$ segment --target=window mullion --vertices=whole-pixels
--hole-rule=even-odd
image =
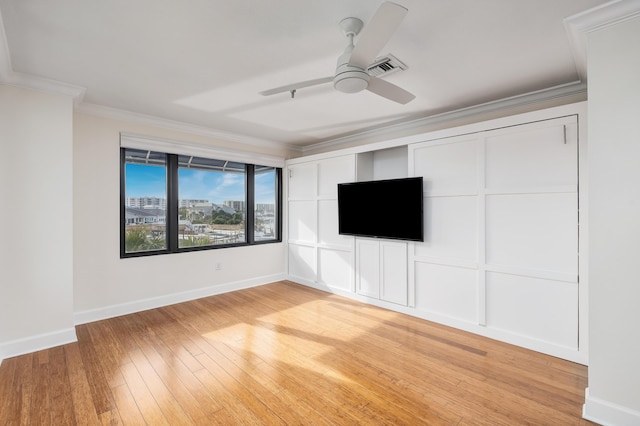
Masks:
[[[126,160],[125,149],[121,149],[120,152],[120,258],[124,257],[126,254],[126,242],[125,244],[126,236],[126,182],[125,184],[126,175],[125,171],[126,167]]]
[[[277,230],[276,239],[280,241],[282,240],[282,233],[283,201],[283,189],[282,168],[275,168],[276,178],[276,201],[275,212],[276,224]]]
[[[174,154],[167,154],[167,228],[167,250],[170,252],[175,252],[178,248],[178,232],[179,228],[178,207],[178,156]]]
[[[251,164],[246,164],[246,205],[245,209],[246,213],[246,218],[245,222],[247,243],[252,245],[255,241],[255,233],[254,235],[255,228],[254,224],[255,216],[255,166]]]

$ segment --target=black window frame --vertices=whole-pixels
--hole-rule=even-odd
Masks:
[[[245,163],[245,197],[246,201],[245,224],[245,241],[237,243],[216,244],[197,246],[179,247],[179,224],[178,209],[179,203],[178,184],[179,154],[166,153],[166,175],[167,179],[166,194],[166,249],[131,252],[126,252],[125,242],[126,232],[126,151],[130,148],[120,147],[120,258],[130,258],[208,250],[212,250],[278,243],[282,243],[283,215],[283,193],[282,168],[273,166],[276,176],[275,200],[276,238],[256,241],[254,233],[255,229],[255,167],[260,165]],[[158,151],[148,150],[154,152]]]

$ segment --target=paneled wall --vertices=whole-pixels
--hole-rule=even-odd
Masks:
[[[584,103],[391,141],[386,145],[377,144],[292,160],[288,164],[288,274],[292,280],[374,304],[586,364],[587,277],[579,262],[580,240],[578,186],[579,180],[580,149],[586,150],[586,136],[579,134],[579,121],[584,112]],[[340,236],[337,232],[338,216],[336,194],[337,183],[403,176],[422,176],[424,180],[424,242],[398,242]],[[377,200],[392,211],[402,205],[402,194],[396,194],[391,200]]]
[[[287,171],[288,180],[287,202],[288,246],[288,272],[290,276],[303,282],[317,283],[330,288],[353,291],[354,285],[353,262],[354,242],[352,237],[338,235],[337,183],[353,182],[355,178],[355,155],[345,155],[337,157],[289,165]]]
[[[462,323],[486,328],[492,335],[523,341],[552,353],[578,351],[578,158],[577,117],[572,116],[450,138],[409,145],[409,170],[411,175],[423,176],[425,184],[425,243],[415,243],[410,268],[414,267],[415,309],[424,316],[455,325]]]

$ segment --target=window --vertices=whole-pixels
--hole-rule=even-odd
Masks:
[[[121,148],[121,257],[129,257],[275,242],[281,242],[281,168],[186,155],[173,154],[130,148]]]
[[[278,221],[279,213],[277,208],[278,204],[278,170],[274,167],[256,166],[254,177],[254,194],[255,198],[254,221],[254,237],[256,241],[266,241],[271,240],[277,237],[279,225]]]
[[[226,244],[245,243],[247,239],[246,232],[246,210],[247,168],[245,164],[212,159],[201,158],[181,155],[178,159],[178,192],[179,196],[178,209],[179,230],[178,247],[204,246]]]
[[[167,188],[166,155],[162,153],[134,150],[127,150],[124,172],[125,178],[124,226],[125,230],[123,249],[125,253],[146,252],[150,251],[165,250],[167,246],[166,235],[167,218],[166,211]]]

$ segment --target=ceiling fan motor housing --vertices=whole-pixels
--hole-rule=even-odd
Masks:
[[[355,66],[349,64],[349,60],[351,56],[351,49],[347,49],[344,54],[339,57],[335,76],[333,81],[335,89],[345,93],[356,93],[364,90],[368,88],[370,77],[365,69]]]

